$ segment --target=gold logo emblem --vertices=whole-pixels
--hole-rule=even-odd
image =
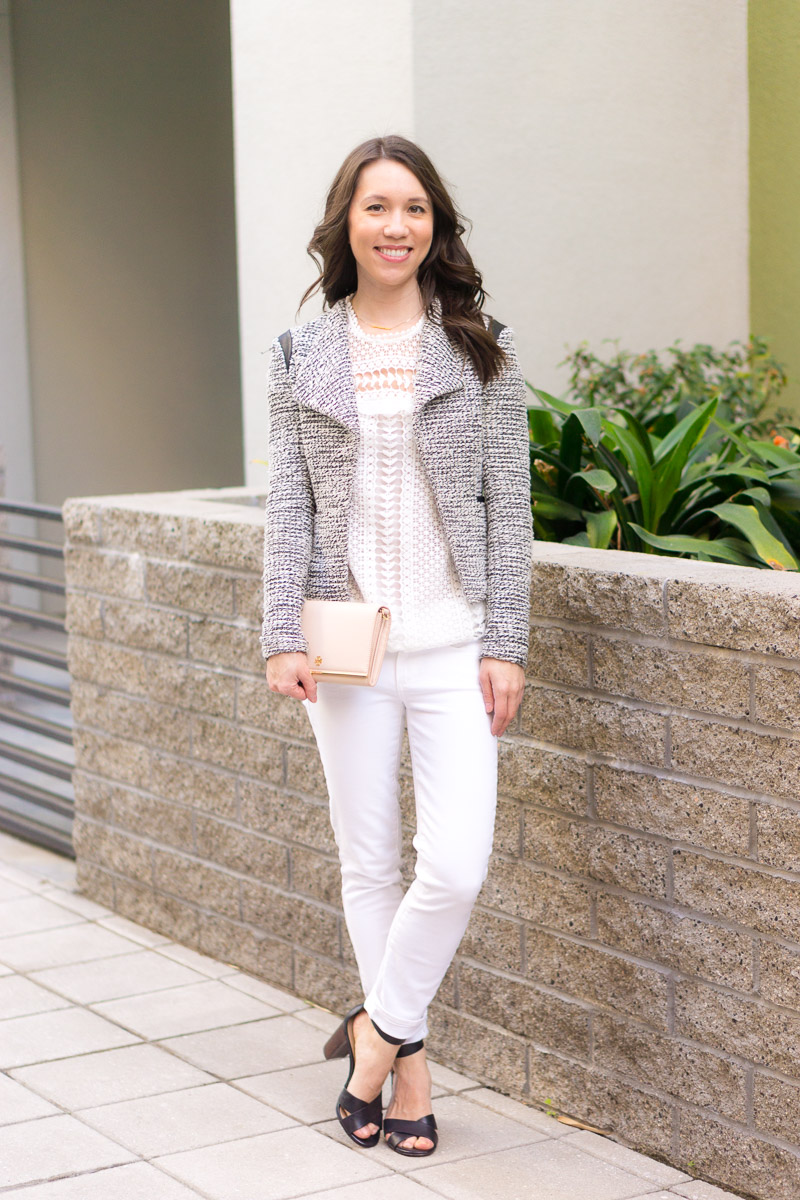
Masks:
[[[321,666],[322,664],[322,656],[318,655],[315,658],[315,666]]]

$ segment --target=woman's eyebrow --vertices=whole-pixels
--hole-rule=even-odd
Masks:
[[[363,198],[363,202],[374,200],[388,201],[388,198],[382,195],[376,194],[371,194]],[[421,202],[428,203],[427,197],[423,196],[417,196],[415,197],[410,197],[407,202],[409,203],[416,202]]]

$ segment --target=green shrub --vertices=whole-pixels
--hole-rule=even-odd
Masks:
[[[677,343],[665,351],[672,361],[664,362],[654,350],[638,356],[618,349],[612,360],[599,360],[583,344],[564,361],[571,366],[570,389],[561,400],[528,384],[538,402],[529,407],[533,520],[537,538],[566,543],[726,561],[748,566],[800,570],[800,429],[791,424],[792,414],[780,407],[768,418],[762,413],[787,384],[784,369],[771,355],[764,339],[754,338],[746,344],[735,342],[722,352],[702,343],[684,351]]]

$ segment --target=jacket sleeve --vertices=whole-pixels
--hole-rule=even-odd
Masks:
[[[506,358],[499,375],[484,387],[483,485],[487,520],[487,625],[482,646],[482,655],[527,665],[529,637],[530,587],[534,535],[530,493],[530,445],[527,416],[527,389],[520,369],[512,330],[507,327],[501,331],[498,343],[506,352]]]
[[[268,481],[265,511],[263,574],[263,619],[260,642],[264,659],[276,653],[308,650],[300,625],[300,612],[304,597],[312,546],[314,509],[312,488],[300,441],[297,405],[280,344],[277,339],[272,343],[268,382],[269,431],[268,440]]]

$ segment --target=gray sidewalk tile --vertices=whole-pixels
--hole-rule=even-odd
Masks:
[[[148,950],[131,945],[129,953],[87,962],[52,968],[30,973],[30,978],[46,985],[77,1003],[90,1004],[188,984],[203,982],[207,978],[187,967]]]
[[[319,1030],[324,1035],[330,1034],[341,1025],[342,1018],[321,1008],[314,1006],[307,1006],[301,1011],[296,1012],[295,1016],[299,1019]]]
[[[438,1194],[407,1177],[395,1175],[388,1177],[383,1177],[377,1180],[314,1193],[313,1197],[307,1197],[306,1200],[431,1200]],[[536,1200],[531,1195],[524,1200]]]
[[[324,1041],[319,1032],[289,1014],[196,1034],[190,1034],[162,1040],[163,1046],[188,1061],[225,1079],[231,1079],[260,1072],[284,1070],[289,1067],[323,1061],[322,1048]]]
[[[155,932],[135,923],[124,917],[115,914],[111,914],[105,917],[98,919],[97,923],[101,926],[128,938],[137,944],[149,947],[171,945],[171,939],[165,935]]]
[[[0,938],[0,960],[16,970],[27,972],[54,966],[131,952],[131,941],[100,927],[96,923],[83,921],[79,924],[49,931],[43,931]]]
[[[201,982],[93,1004],[92,1009],[153,1041],[281,1015],[279,1011],[244,993],[227,987],[220,981],[205,979]]]
[[[310,1063],[310,1065],[237,1078],[236,1086],[306,1125],[328,1120],[334,1115],[336,1098],[344,1083],[347,1072],[343,1059]]]
[[[494,1153],[485,1153],[423,1168],[414,1174],[415,1179],[452,1200],[514,1200],[531,1197],[531,1182],[536,1181],[535,1200],[632,1200],[643,1195],[642,1179],[567,1144],[562,1140],[543,1139],[534,1143]],[[481,1129],[473,1129],[473,1153],[482,1142]],[[408,1161],[425,1163],[424,1159]]]
[[[305,1127],[294,1128],[155,1159],[154,1164],[168,1171],[213,1200],[280,1200],[317,1193],[324,1190],[389,1174],[369,1155],[355,1148],[350,1150]],[[380,1200],[379,1184],[372,1195]]]
[[[20,1068],[11,1072],[12,1077],[41,1095],[73,1111],[93,1106],[164,1093],[213,1081],[214,1077],[159,1047],[140,1042],[131,1046],[72,1057]]]
[[[473,1107],[463,1096],[449,1095],[436,1100],[434,1110],[441,1139],[435,1155],[437,1162],[444,1163],[534,1142],[543,1139],[543,1135],[532,1129],[486,1109]],[[426,1159],[398,1155],[383,1140],[368,1153],[387,1169],[405,1173],[417,1169]],[[347,1145],[351,1143],[336,1119],[316,1127],[333,1139]]]
[[[3,902],[7,900],[29,895],[31,894],[29,890],[7,878],[0,875],[0,901]]]
[[[6,900],[0,903],[0,940],[21,933],[27,933],[85,922],[85,918],[53,902],[42,894],[29,894],[24,896]]]
[[[721,1189],[710,1183],[695,1180],[689,1183],[676,1186],[672,1190],[675,1195],[682,1197],[686,1200],[742,1200],[738,1194]]]
[[[41,894],[46,898],[90,920],[112,916],[112,910],[92,900],[80,893],[64,887],[50,886],[43,890]]]
[[[199,1193],[181,1183],[149,1164],[139,1162],[93,1172],[89,1172],[45,1183],[4,1192],[3,1196],[12,1197],[16,1200],[197,1200]]]
[[[540,1110],[528,1105],[523,1104],[489,1088],[476,1087],[463,1094],[471,1102],[482,1106],[536,1130],[545,1136],[552,1138],[561,1138],[572,1132],[570,1128],[558,1122],[555,1118]]]
[[[189,947],[172,942],[158,946],[157,952],[186,965],[210,978],[219,978],[239,972],[233,964],[223,963],[208,956],[201,954]]]
[[[566,1143],[575,1146],[629,1172],[638,1175],[653,1185],[667,1189],[692,1178],[686,1173],[662,1163],[610,1139],[586,1130],[571,1130]]]
[[[81,1110],[81,1119],[105,1135],[146,1158],[197,1148],[287,1128],[296,1124],[291,1118],[226,1084],[214,1083],[158,1095]]]
[[[100,1016],[80,1008],[73,1007],[10,1019],[0,1022],[2,1037],[0,1044],[0,1069],[6,1069],[81,1054],[94,1050],[102,1050],[138,1042],[139,1038]]]
[[[24,976],[19,976],[13,972],[0,978],[0,1019],[5,1019],[68,1007],[69,1000],[50,991]]]
[[[51,1104],[18,1082],[4,1074],[0,1074],[0,1126],[34,1119],[42,1116],[55,1114],[59,1111]]]
[[[131,1153],[85,1125],[72,1115],[57,1115],[0,1127],[0,1187],[43,1181],[57,1175],[89,1170],[131,1161],[134,1157]]]
[[[430,1062],[429,1065],[433,1082],[451,1092],[457,1092],[475,1088],[477,1085],[475,1080],[434,1062]]]
[[[283,1012],[298,1012],[308,1007],[306,1002],[263,981],[240,972],[224,977],[223,981],[226,985],[245,992]]]

